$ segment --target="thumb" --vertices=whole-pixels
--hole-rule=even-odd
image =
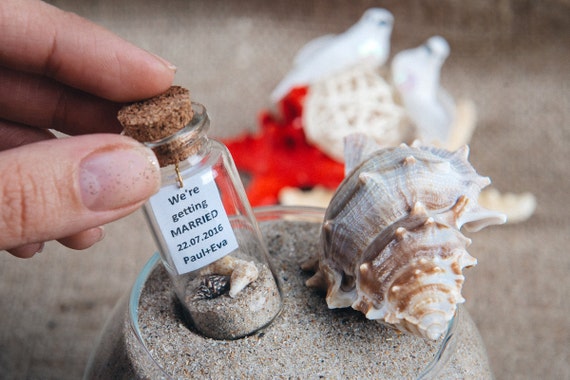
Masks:
[[[159,167],[156,158],[150,149],[127,137],[109,134],[99,134],[44,141],[0,152],[0,249],[9,249],[28,244],[63,238],[118,219],[136,210],[146,199],[157,191],[160,185]]]

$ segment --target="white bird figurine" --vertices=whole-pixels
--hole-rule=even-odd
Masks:
[[[325,77],[362,61],[369,61],[372,65],[381,66],[386,62],[390,49],[390,37],[394,18],[389,11],[379,8],[371,8],[366,11],[357,23],[341,34],[322,36],[306,44],[298,53],[295,59],[293,68],[276,87],[271,95],[271,100],[275,103],[284,97],[292,88],[311,84]]]
[[[455,106],[451,97],[440,85],[440,73],[442,65],[449,54],[450,49],[446,40],[438,35],[428,39],[424,45],[411,49],[405,50],[395,55],[392,61],[391,67],[394,84],[400,94],[407,112],[417,129],[417,137],[422,143],[443,146],[448,142],[452,124],[455,116]]]

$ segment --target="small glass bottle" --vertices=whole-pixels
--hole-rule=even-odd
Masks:
[[[200,334],[216,339],[236,339],[250,334],[268,325],[279,313],[282,303],[281,291],[268,260],[268,254],[257,223],[232,159],[226,147],[217,141],[208,138],[206,133],[210,124],[206,109],[200,104],[192,103],[193,116],[190,122],[177,132],[155,141],[144,143],[156,153],[161,167],[162,187],[144,206],[144,211],[155,238],[164,265],[170,275],[177,296],[185,315]]]

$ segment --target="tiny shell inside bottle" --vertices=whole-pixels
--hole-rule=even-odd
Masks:
[[[162,186],[158,193],[151,197],[143,208],[159,249],[163,263],[173,283],[175,292],[190,325],[203,335],[218,339],[234,339],[248,335],[268,325],[278,314],[282,301],[279,286],[268,261],[266,247],[232,159],[225,146],[215,140],[209,139],[206,133],[210,123],[206,110],[202,105],[190,102],[188,91],[179,87],[172,87],[169,91],[155,98],[123,107],[118,117],[126,133],[153,149],[161,166]]]

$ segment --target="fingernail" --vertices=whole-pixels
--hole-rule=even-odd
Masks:
[[[95,227],[90,230],[90,231],[93,235],[93,244],[97,243],[103,240],[105,236],[105,231],[104,226],[98,226],[100,227]]]
[[[89,209],[95,211],[103,211],[112,210],[128,206],[147,199],[159,189],[160,183],[160,176],[158,163],[155,156],[150,149],[142,146],[134,147],[119,147],[93,152],[80,163],[79,183],[83,203]]]
[[[151,54],[159,61],[170,70],[174,72],[178,71],[177,70],[177,67],[173,64],[161,57],[153,53],[149,53]]]
[[[100,235],[97,241],[101,241],[105,238],[106,234],[106,232],[104,226],[97,227],[99,228]]]
[[[31,243],[26,245],[15,248],[8,250],[12,255],[22,258],[30,258],[37,254],[42,252],[45,246],[45,243]]]

